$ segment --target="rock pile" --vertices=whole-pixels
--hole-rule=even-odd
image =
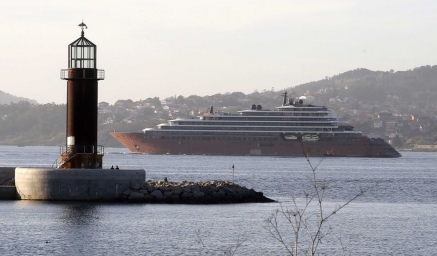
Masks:
[[[123,193],[123,200],[133,202],[158,203],[181,204],[216,204],[231,203],[270,202],[274,202],[274,200],[265,197],[262,192],[257,192],[229,181],[218,181],[220,180],[210,181],[193,182],[185,181],[178,182],[152,181],[148,180],[142,188],[135,189],[133,188]]]

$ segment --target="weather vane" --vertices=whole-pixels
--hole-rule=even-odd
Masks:
[[[83,37],[84,35],[84,26],[86,30],[87,28],[86,24],[83,23],[83,19],[82,22],[77,26],[80,26],[82,31],[81,34]]]

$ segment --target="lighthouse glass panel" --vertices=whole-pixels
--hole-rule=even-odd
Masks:
[[[69,45],[69,68],[96,68],[96,45],[95,45],[84,37],[82,37],[77,40]]]

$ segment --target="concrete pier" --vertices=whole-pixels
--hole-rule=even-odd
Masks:
[[[17,199],[28,200],[46,200],[69,201],[115,201],[120,199],[124,191],[131,189],[139,189],[144,185],[145,177],[145,171],[140,169],[136,170],[92,169],[61,169],[39,168],[23,168],[19,167],[15,169],[15,184],[18,195]]]

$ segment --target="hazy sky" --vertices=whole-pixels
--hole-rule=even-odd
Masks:
[[[119,99],[141,100],[150,97],[187,96],[195,94],[201,96],[237,91],[245,93],[273,89],[278,90],[335,75],[356,68],[387,71],[391,69],[398,71],[426,65],[436,65],[437,51],[437,1],[378,0],[346,1],[327,0],[319,1],[300,0],[288,1],[262,0],[246,1],[233,0],[173,1],[125,1],[53,0],[0,1],[0,90],[19,96],[35,99],[40,103],[66,103],[66,81],[60,79],[60,69],[67,68],[67,46],[81,36],[79,24],[83,20],[88,27],[84,36],[98,46],[98,68],[106,71],[106,79],[99,82],[99,101],[106,101],[112,104]]]

